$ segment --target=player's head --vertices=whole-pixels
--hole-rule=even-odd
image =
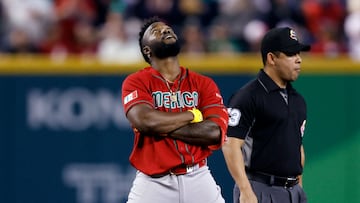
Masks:
[[[139,34],[139,43],[142,55],[143,55],[144,59],[147,63],[151,64],[151,58],[153,57],[157,58],[162,59],[169,57],[173,57],[178,55],[180,51],[180,46],[178,38],[171,27],[167,25],[164,21],[159,18],[155,16],[144,21],[144,23]]]
[[[291,56],[299,53],[302,51],[309,51],[310,49],[310,45],[306,45],[299,42],[297,38],[296,32],[292,29],[288,27],[283,27],[279,28],[274,28],[268,31],[263,38],[261,44],[261,52],[263,64],[265,65],[267,57],[267,55],[270,51],[272,53],[281,52],[288,56]]]

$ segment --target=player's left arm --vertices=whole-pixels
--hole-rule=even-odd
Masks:
[[[225,139],[225,135],[227,128],[228,119],[229,119],[227,111],[223,103],[223,99],[217,86],[213,80],[207,78],[200,87],[204,87],[199,91],[200,99],[198,109],[202,112],[203,116],[203,121],[196,123],[191,123],[180,128],[170,133],[169,136],[175,139],[178,139],[190,144],[198,145],[207,146],[212,149],[217,149],[221,147]]]
[[[301,160],[301,164],[304,169],[305,161],[305,154],[303,145],[302,144],[300,148]],[[299,184],[302,188],[303,183],[302,174],[298,176],[299,180]]]
[[[306,103],[304,99],[303,97],[303,101],[305,112],[304,110],[305,114],[300,128],[301,136],[301,143],[305,132],[306,127],[306,119],[307,117],[306,112],[307,112],[306,108]],[[305,152],[303,144],[301,144],[300,149],[300,162],[303,169],[304,169],[305,163]],[[303,173],[298,176],[299,180],[299,184],[302,188],[303,184]]]

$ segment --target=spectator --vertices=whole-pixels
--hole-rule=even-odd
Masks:
[[[14,28],[9,31],[9,32],[7,36],[2,44],[1,49],[2,52],[14,54],[24,54],[35,53],[39,52],[34,42],[24,28]]]
[[[127,8],[126,15],[128,17],[135,17],[140,19],[140,20],[148,18],[152,16],[157,16],[162,19],[166,20],[168,24],[171,24],[175,31],[179,31],[179,28],[184,20],[184,16],[182,14],[179,10],[178,0],[139,0],[132,2],[130,1]]]
[[[54,0],[54,7],[57,21],[47,30],[48,34],[47,36],[40,45],[41,52],[55,55],[64,56],[71,54],[81,54],[96,53],[96,36],[94,24],[96,20],[97,16],[94,0]]]
[[[208,51],[211,53],[228,54],[232,54],[238,52],[239,50],[236,40],[235,42],[230,35],[230,30],[229,25],[227,22],[218,20],[220,21],[215,21],[210,27],[209,25],[208,37],[207,41],[208,47]]]
[[[328,56],[335,56],[341,53],[345,53],[344,40],[343,25],[346,14],[345,9],[343,5],[340,0],[304,0],[302,3],[302,11],[304,14],[306,21],[306,26],[310,31],[313,37],[312,47],[313,46],[312,52],[322,53]]]
[[[45,36],[44,30],[46,29],[48,25],[54,22],[53,4],[48,0],[1,0],[2,5],[5,19],[6,28],[8,32],[7,34],[13,35],[13,33],[17,33],[18,36],[21,29],[22,34],[27,36],[28,40],[32,41],[33,44],[35,44],[42,40]]]
[[[243,34],[244,38],[247,42],[248,46],[248,51],[251,52],[256,52],[261,49],[260,48],[261,40],[268,29],[268,27],[266,23],[260,20],[256,19],[248,22],[245,26],[243,30]]]
[[[360,62],[360,23],[359,25],[360,19],[360,2],[357,0],[348,0],[347,3],[347,10],[349,13],[346,17],[344,25],[344,29],[347,37],[347,42],[349,50],[349,54],[352,59]]]
[[[89,54],[92,55],[96,54],[97,50],[98,42],[98,36],[94,26],[89,21],[85,20],[79,20],[75,22],[73,33],[74,39],[74,50],[73,50],[75,54],[81,54],[85,55],[85,56]]]
[[[304,25],[305,21],[303,13],[301,9],[301,1],[295,0],[270,0],[270,9],[265,12],[262,16],[262,20],[268,25],[268,27],[272,28],[276,27],[285,22],[293,24]]]
[[[140,50],[138,46],[138,42],[137,38],[131,38],[126,28],[134,26],[134,24],[128,25],[124,22],[124,18],[122,14],[118,12],[110,12],[104,25],[101,31],[98,53],[97,54],[101,62],[106,63],[113,63],[126,64],[138,62],[142,61],[142,56]],[[129,19],[127,23],[134,22],[136,27],[140,30],[140,24],[136,25],[136,21],[129,21]]]
[[[201,26],[200,22],[196,19],[187,19],[189,20],[184,23],[183,29],[180,36],[183,43],[181,50],[182,53],[199,55],[197,54],[203,54],[207,52],[206,38],[203,32],[203,28]]]
[[[217,16],[217,20],[227,23],[229,28],[229,37],[236,43],[238,52],[245,52],[252,51],[252,42],[247,37],[244,32],[245,28],[252,20],[259,19],[263,12],[267,11],[269,8],[269,4],[268,0],[221,0],[219,3],[219,15]],[[256,32],[251,34],[258,34]]]
[[[217,0],[178,0],[179,8],[180,11],[184,19],[191,18],[195,18],[199,20],[202,26],[207,27],[211,24],[211,23],[219,14],[218,9],[219,11],[218,4],[219,4]]]

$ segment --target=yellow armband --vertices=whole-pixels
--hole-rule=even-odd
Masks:
[[[192,121],[191,122],[191,123],[195,123],[203,121],[203,117],[201,111],[198,109],[194,108],[190,110],[187,111],[190,111],[193,115],[194,117]]]

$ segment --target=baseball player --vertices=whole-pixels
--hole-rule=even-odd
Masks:
[[[179,65],[177,57],[180,50],[179,40],[172,28],[158,18],[152,17],[145,22],[139,34],[139,40],[140,48],[146,62],[152,65],[127,76],[122,85],[122,100],[126,115],[133,129],[135,136],[133,149],[130,158],[130,163],[138,170],[128,197],[128,203],[218,203],[224,203],[220,188],[216,183],[207,165],[207,158],[213,151],[221,147],[225,139],[225,134],[227,129],[228,115],[218,88],[214,81],[208,77],[199,74]]]
[[[310,46],[299,43],[295,31],[287,26],[282,28],[274,28],[266,33],[261,44],[261,51],[264,67],[259,72],[256,78],[244,86],[233,95],[228,105],[230,117],[227,135],[228,139],[222,148],[227,166],[235,182],[233,203],[305,203],[307,199],[302,187],[302,175],[305,157],[302,141],[307,117],[305,100],[294,88],[290,83],[297,79],[301,69],[301,61],[300,52],[309,50]]]

